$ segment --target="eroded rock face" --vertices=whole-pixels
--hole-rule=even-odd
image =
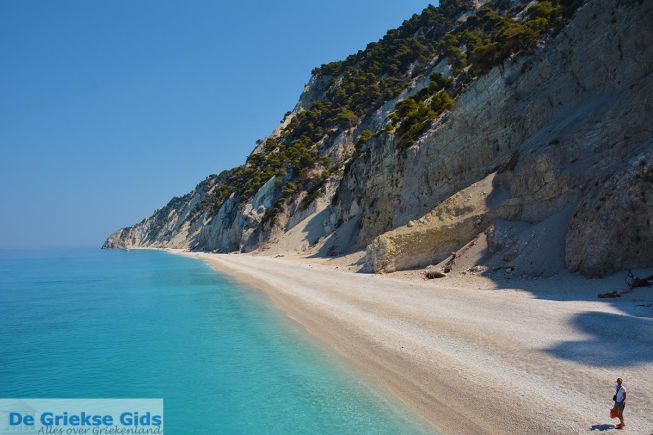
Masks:
[[[404,263],[409,267],[422,263],[422,246],[431,246],[432,256],[463,244],[464,237],[454,240],[443,236],[448,233],[461,235],[446,222],[437,223],[426,232],[419,226],[409,228],[404,225],[429,213],[506,162],[511,164],[495,180],[502,193],[489,213],[494,217],[534,225],[581,203],[581,210],[563,231],[570,231],[564,243],[562,236],[557,262],[589,275],[610,273],[631,265],[652,266],[649,223],[652,217],[649,197],[641,200],[642,178],[622,176],[624,161],[639,161],[642,151],[648,156],[653,148],[653,46],[643,41],[653,39],[653,28],[645,23],[653,17],[651,3],[594,1],[580,9],[574,21],[539,54],[502,69],[498,68],[474,83],[461,97],[453,110],[406,152],[395,150],[393,136],[380,137],[366,156],[355,163],[342,182],[334,212],[344,222],[360,214],[361,228],[358,234],[358,246],[369,245],[369,262],[379,270],[391,270]],[[394,246],[397,238],[417,241],[414,261],[408,260],[409,250]],[[602,213],[589,219],[597,198],[604,198]],[[603,190],[607,181],[619,189],[609,194]],[[620,244],[618,234],[624,235],[629,242]],[[467,234],[469,241],[477,229]],[[603,29],[599,35],[590,29]],[[568,220],[555,221],[564,226]]]
[[[602,182],[582,201],[573,217],[566,239],[565,256],[567,267],[573,271],[579,271],[588,275],[606,275],[622,269],[640,266],[649,266],[653,264],[653,153],[649,152],[637,156],[623,163],[622,170]]]
[[[366,259],[369,269],[375,272],[391,272],[423,266],[438,262],[445,258],[452,250],[456,250],[473,238],[487,226],[488,195],[491,191],[494,173],[483,180],[459,192],[442,202],[431,211],[417,220],[411,221],[406,225],[387,232],[375,238],[366,250]]]

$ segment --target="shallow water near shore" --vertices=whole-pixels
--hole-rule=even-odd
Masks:
[[[332,353],[315,344],[299,326],[276,311],[260,294],[219,274],[200,261],[156,251],[52,250],[48,251],[0,251],[0,397],[69,398],[164,398],[166,434],[214,433],[325,434],[357,433],[384,434],[427,433],[432,429],[382,391],[361,377]]]

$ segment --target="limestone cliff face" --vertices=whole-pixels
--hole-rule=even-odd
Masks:
[[[653,160],[649,147],[648,151],[622,161],[619,169],[614,175],[602,177],[599,184],[583,198],[571,220],[565,242],[566,264],[569,269],[577,270],[594,275],[606,274],[637,265],[650,265],[653,251]]]
[[[498,68],[475,82],[461,97],[453,110],[422,137],[417,145],[403,153],[396,151],[391,134],[381,138],[370,149],[369,155],[356,161],[342,182],[335,208],[336,220],[359,217],[358,247],[368,247],[370,265],[374,271],[394,270],[394,264],[400,263],[405,268],[426,265],[465,243],[440,242],[440,236],[431,236],[430,256],[413,255],[408,246],[400,252],[387,253],[387,249],[401,232],[404,243],[410,233],[424,245],[423,226],[404,227],[409,221],[430,213],[455,197],[456,193],[502,167],[504,172],[493,183],[492,204],[482,204],[481,209],[490,206],[493,217],[525,223],[528,228],[570,207],[577,211],[573,217],[558,223],[563,229],[559,242],[570,270],[593,275],[610,273],[627,267],[653,265],[651,183],[646,172],[653,158],[653,46],[645,42],[653,39],[653,28],[645,23],[653,17],[651,3],[596,1],[584,5],[567,28],[535,55]],[[484,229],[471,225],[466,235],[456,232],[455,238],[470,240]],[[442,223],[428,231],[455,233]],[[402,228],[384,235],[387,230]]]
[[[327,156],[332,166],[307,169],[301,179],[322,180],[288,194],[289,173],[271,176],[247,199],[234,192],[216,202],[216,194],[230,179],[227,173],[209,177],[188,195],[174,200],[141,223],[112,233],[103,246],[107,248],[166,247],[224,251],[266,249],[310,250],[327,256],[367,248],[367,264],[373,271],[388,271],[428,265],[481,236],[487,245],[482,261],[498,266],[517,265],[526,273],[541,274],[561,266],[590,275],[602,275],[629,267],[653,265],[653,43],[653,3],[645,1],[591,0],[580,6],[569,23],[552,37],[542,39],[532,54],[512,57],[472,80],[453,70],[446,53],[435,54],[413,73],[409,68],[402,91],[332,129],[314,146],[319,157]],[[400,133],[386,124],[397,103],[427,88],[431,72],[453,77],[457,101],[451,110],[445,110],[407,147],[399,147]],[[287,126],[315,103],[329,97],[340,79],[314,74],[296,107],[270,137],[282,137]],[[471,2],[457,17],[449,30],[471,19],[481,4]],[[547,265],[531,264],[538,251],[545,248],[559,257]],[[262,140],[252,153],[268,154]],[[364,142],[360,138],[365,129],[376,133]]]

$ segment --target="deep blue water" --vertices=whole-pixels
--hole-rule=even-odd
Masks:
[[[416,417],[368,383],[328,351],[319,347],[295,324],[281,315],[259,294],[220,275],[200,261],[154,251],[0,251],[0,397],[67,398],[164,398],[166,434],[228,433],[277,434],[378,434],[421,433],[425,430]]]

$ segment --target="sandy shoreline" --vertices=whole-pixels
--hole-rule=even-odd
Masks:
[[[614,379],[622,376],[630,393],[626,413],[627,430],[632,433],[653,433],[653,297],[650,289],[641,289],[617,300],[604,301],[594,297],[598,291],[623,286],[622,278],[617,276],[603,280],[588,280],[572,276],[510,283],[510,287],[477,277],[423,281],[412,275],[383,276],[351,273],[330,265],[297,258],[224,254],[182,253],[188,256],[205,260],[212,267],[260,290],[278,307],[321,341],[347,358],[444,433],[574,433],[608,429],[613,422],[608,417]]]

